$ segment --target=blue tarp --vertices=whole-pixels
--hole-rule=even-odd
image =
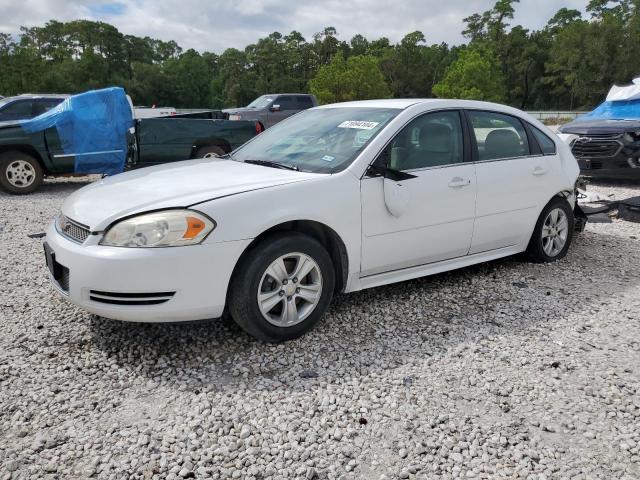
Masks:
[[[128,131],[133,125],[132,111],[124,90],[118,87],[90,91],[70,97],[56,107],[35,118],[21,122],[21,127],[29,133],[36,132],[55,127],[65,155],[75,155],[75,173],[90,173],[115,174],[124,171],[128,147]]]
[[[630,120],[640,119],[640,99],[636,99],[632,100],[612,101],[604,102],[591,112],[580,117],[576,120],[618,119],[622,120],[626,119]]]

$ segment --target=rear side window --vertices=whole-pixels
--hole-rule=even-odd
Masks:
[[[523,125],[517,118],[496,112],[468,111],[474,132],[478,151],[478,157],[480,161],[521,157],[530,155],[530,149],[526,132]]]
[[[543,155],[556,155],[556,146],[555,142],[544,133],[540,130],[533,126],[529,124],[529,127],[531,130],[542,151]]]
[[[59,104],[64,100],[60,99],[40,99],[34,101],[33,108],[33,115],[36,116],[40,115],[46,112]]]
[[[281,111],[290,110],[295,110],[298,108],[294,96],[279,96],[274,103],[274,105],[279,105]]]
[[[310,97],[306,96],[299,96],[295,98],[297,98],[298,106],[299,109],[308,109],[313,107],[313,103]]]

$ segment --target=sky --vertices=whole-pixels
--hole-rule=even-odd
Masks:
[[[100,20],[116,26],[122,33],[175,41],[183,48],[220,53],[229,47],[242,48],[276,30],[284,34],[296,29],[308,40],[326,26],[335,26],[341,39],[348,40],[357,32],[372,40],[386,35],[394,44],[407,33],[417,30],[424,32],[428,43],[462,44],[463,17],[490,9],[496,0],[205,0],[0,0],[0,32],[18,34],[20,26],[39,26],[51,19],[62,21],[77,19]],[[531,29],[541,28],[562,7],[583,9],[589,0],[522,0],[516,7],[516,15],[512,25],[520,24]]]

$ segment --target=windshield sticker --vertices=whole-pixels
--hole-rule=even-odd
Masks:
[[[343,121],[337,128],[347,128],[367,130],[371,130],[378,126],[380,122],[357,121]]]
[[[322,157],[322,160],[328,162],[332,162],[335,158],[335,157],[330,155],[326,155]]]

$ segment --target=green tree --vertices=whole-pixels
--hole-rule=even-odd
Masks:
[[[391,93],[378,66],[378,60],[369,56],[353,56],[346,60],[342,53],[336,53],[329,65],[321,67],[315,77],[309,82],[310,90],[317,97],[319,102],[324,104],[337,102],[378,98],[389,98]]]
[[[434,94],[440,98],[449,98],[482,100],[499,102],[503,101],[505,93],[503,81],[501,73],[492,60],[493,55],[489,52],[472,49],[463,50],[459,57],[447,70],[442,81],[435,85],[433,89]]]

